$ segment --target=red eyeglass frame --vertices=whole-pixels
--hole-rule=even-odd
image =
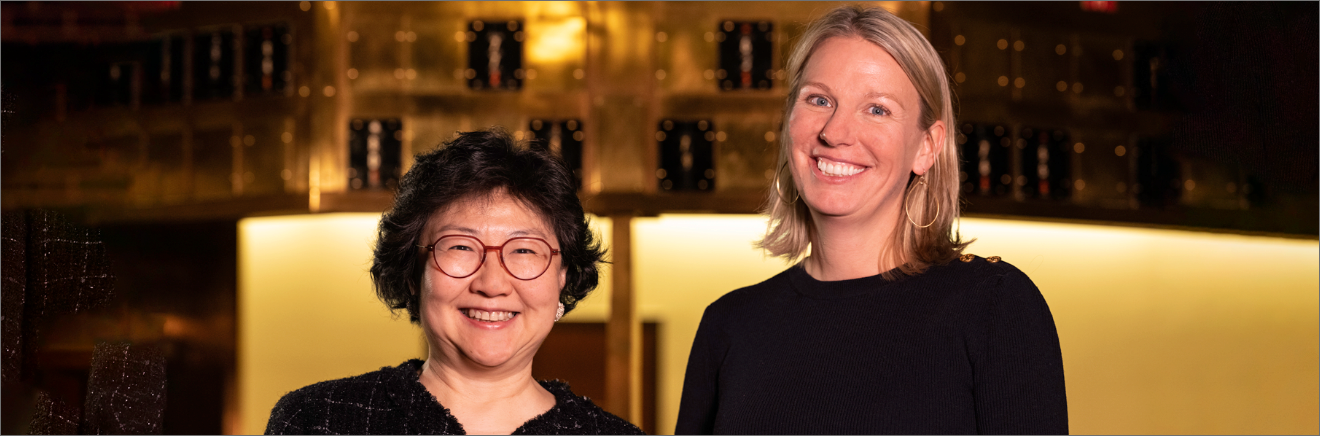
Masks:
[[[547,262],[546,267],[534,277],[524,279],[515,275],[508,268],[503,258],[502,249],[512,241],[519,240],[533,240],[541,242],[550,248],[550,258],[561,254],[561,250],[553,248],[545,239],[534,237],[516,237],[506,240],[503,244],[496,246],[488,246],[475,236],[453,234],[439,236],[432,244],[423,246],[432,258],[432,263],[444,274],[453,278],[460,279],[472,276],[484,266],[487,253],[493,250],[497,252],[501,267],[513,278],[524,281],[531,281],[543,276],[552,262]],[[449,237],[458,237],[473,240],[482,247],[480,264],[471,273],[461,276],[456,276],[445,271],[440,265],[434,253],[434,249],[440,240]]]

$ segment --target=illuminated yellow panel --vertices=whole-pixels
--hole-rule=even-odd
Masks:
[[[239,224],[238,366],[240,417],[239,429],[246,434],[263,434],[273,404],[286,392],[317,382],[351,376],[425,356],[419,329],[412,325],[403,312],[396,320],[374,294],[368,272],[371,262],[371,246],[380,214],[327,214],[243,219]]]
[[[974,219],[964,219],[963,234],[980,238],[968,251],[983,255],[1000,255],[1027,273],[1043,291],[1054,313],[1064,353],[1071,424],[1073,433],[1142,434],[1280,434],[1317,432],[1317,399],[1318,303],[1320,252],[1316,241],[1163,230]]]

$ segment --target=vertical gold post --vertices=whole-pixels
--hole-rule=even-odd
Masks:
[[[609,411],[638,425],[642,426],[641,393],[641,333],[640,322],[636,315],[636,301],[632,283],[631,232],[631,214],[612,214],[612,282],[611,309],[606,328],[606,407]]]

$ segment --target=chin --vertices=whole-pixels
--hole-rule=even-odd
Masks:
[[[465,353],[466,357],[473,362],[485,367],[499,367],[513,360],[513,353],[491,352],[477,352],[475,353]]]
[[[859,208],[855,201],[854,196],[838,193],[817,193],[815,194],[806,196],[812,200],[805,200],[810,210],[821,215],[832,216],[839,216],[848,215],[858,210]]]

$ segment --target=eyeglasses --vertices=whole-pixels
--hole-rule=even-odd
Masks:
[[[487,246],[475,237],[463,235],[447,235],[441,237],[434,243],[424,247],[431,253],[435,266],[448,276],[455,278],[466,278],[476,273],[484,263],[486,253],[490,251],[498,251],[501,264],[508,273],[517,279],[526,281],[536,279],[547,271],[553,256],[561,254],[559,250],[554,249],[543,239],[532,237],[514,237],[499,246]]]

